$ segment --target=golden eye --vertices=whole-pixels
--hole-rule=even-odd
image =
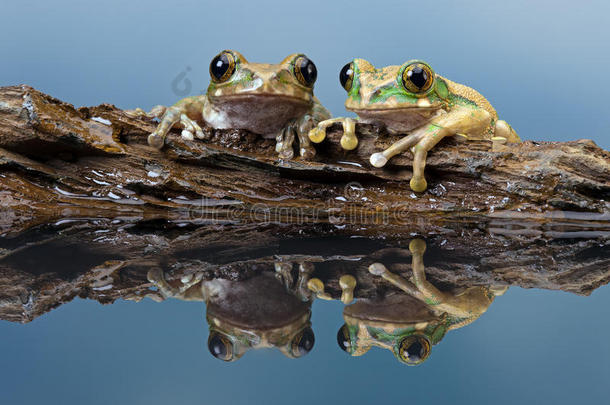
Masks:
[[[429,90],[434,82],[434,74],[430,68],[426,64],[415,62],[405,68],[402,74],[402,83],[406,90],[412,93],[423,93]]]
[[[314,63],[309,59],[305,56],[299,56],[294,63],[294,74],[298,81],[303,85],[307,87],[312,87],[317,79],[317,69]]]
[[[430,353],[431,348],[430,341],[425,336],[419,335],[412,335],[405,338],[399,343],[398,350],[398,355],[401,361],[402,361],[409,365],[416,365],[421,363],[427,359]]]
[[[312,349],[314,345],[315,341],[315,337],[313,332],[311,328],[307,327],[296,335],[293,339],[291,343],[291,350],[294,357],[301,357],[309,353]]]
[[[350,62],[345,65],[341,70],[339,76],[340,82],[343,88],[348,92],[351,88],[353,83],[353,79],[354,73],[353,64]]]
[[[233,345],[231,341],[225,336],[216,332],[211,332],[208,341],[208,348],[211,354],[218,359],[229,362],[233,360]]]
[[[235,70],[235,58],[233,54],[229,51],[223,51],[211,60],[210,67],[209,69],[211,77],[214,82],[221,83],[227,81],[233,74]]]

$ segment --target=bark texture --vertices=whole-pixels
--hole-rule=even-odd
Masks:
[[[386,169],[375,169],[368,164],[369,156],[397,139],[366,126],[358,126],[360,147],[349,153],[339,148],[340,128],[332,128],[313,161],[277,159],[274,142],[240,130],[208,130],[209,141],[184,141],[177,130],[168,136],[166,148],[158,152],[145,142],[157,124],[151,120],[132,118],[112,105],[78,108],[25,86],[0,87],[0,319],[26,322],[78,296],[108,303],[118,299],[162,298],[147,279],[147,271],[161,268],[169,281],[200,272],[204,278],[244,279],[260,272],[274,272],[276,262],[294,263],[295,277],[298,263],[311,262],[333,297],[340,296],[338,277],[349,272],[357,277],[356,297],[373,297],[392,287],[370,276],[366,266],[377,261],[408,277],[410,269],[409,241],[416,237],[427,239],[426,272],[431,281],[444,289],[458,289],[473,285],[502,285],[562,290],[585,295],[610,281],[610,154],[587,139],[573,142],[525,142],[519,145],[500,146],[484,141],[461,143],[449,138],[430,152],[427,165],[428,191],[417,195],[409,189],[411,156],[397,156]]]

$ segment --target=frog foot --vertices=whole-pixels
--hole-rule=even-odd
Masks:
[[[310,262],[302,262],[298,264],[298,271],[296,279],[294,278],[293,269],[293,262],[276,262],[274,266],[276,273],[276,278],[284,285],[287,290],[291,292],[302,301],[306,302],[311,299],[311,292],[307,286],[310,276],[314,270],[314,264]]]
[[[287,125],[276,137],[276,151],[281,159],[292,159],[294,156],[294,151],[293,146],[295,137],[295,133],[294,129],[291,125]]]
[[[157,105],[151,109],[148,113],[141,108],[137,108],[133,110],[126,110],[125,114],[133,118],[140,118],[144,117],[149,118],[155,118],[160,119],[164,116],[168,109],[167,107],[161,105]],[[148,144],[153,147],[157,149],[161,149],[164,144],[165,134],[161,134],[158,130],[161,125],[160,124],[156,131],[148,136]]]
[[[196,136],[201,139],[206,138],[200,126],[193,120],[188,117],[185,113],[185,106],[172,106],[165,109],[165,110],[158,126],[155,131],[148,138],[148,144],[156,149],[160,149],[164,146],[166,136],[169,131],[174,125],[179,124],[183,128],[182,135],[182,139],[191,140]]]
[[[409,247],[409,251],[414,255],[423,255],[425,252],[427,245],[425,241],[421,239],[415,239],[410,242]]]
[[[148,271],[147,276],[147,280],[156,286],[163,297],[170,297],[175,296],[179,291],[173,287],[166,281],[164,273],[162,269],[157,267],[155,267]]]
[[[315,293],[317,297],[326,300],[332,300],[332,299],[331,295],[326,292],[325,291],[324,285],[322,281],[320,279],[316,278],[312,278],[308,280],[307,285],[308,289],[314,293]]]
[[[354,290],[356,286],[357,282],[355,278],[352,275],[346,274],[341,276],[339,280],[339,284],[342,290],[341,301],[346,305],[350,304],[354,298]]]
[[[133,118],[139,118],[143,117],[150,118],[155,118],[160,119],[168,108],[162,105],[157,105],[152,108],[148,113],[141,108],[137,108],[133,110],[124,110],[125,114]]]
[[[413,177],[410,181],[410,185],[411,189],[415,192],[424,192],[427,188],[427,182],[424,177],[418,177],[420,178]]]
[[[504,120],[498,120],[495,124],[494,133],[494,137],[492,138],[492,142],[496,137],[498,141],[502,138],[505,139],[503,143],[520,143],[521,139],[511,126]]]
[[[296,131],[299,141],[299,150],[300,156],[307,160],[311,160],[316,154],[316,151],[311,142],[308,134],[316,125],[313,116],[306,114],[299,122],[297,126]]]
[[[195,121],[191,119],[185,114],[181,114],[180,119],[180,124],[183,128],[181,135],[183,139],[191,141],[194,140],[194,136],[200,139],[204,139],[205,137],[203,131],[199,125]]]
[[[283,284],[287,290],[292,290],[294,283],[294,278],[292,274],[293,263],[289,262],[275,262],[274,266],[276,274],[275,275],[278,280]]]
[[[311,141],[315,143],[321,143],[326,137],[327,128],[336,123],[341,123],[343,127],[343,134],[340,143],[344,150],[354,150],[358,145],[358,140],[355,134],[355,119],[344,117],[346,118],[337,118],[321,121],[318,126],[310,130],[308,136]]]
[[[308,287],[308,283],[313,272],[315,268],[314,264],[310,262],[303,262],[299,263],[298,270],[298,275],[295,287],[295,293],[297,297],[303,301],[309,301],[311,298],[311,293]]]

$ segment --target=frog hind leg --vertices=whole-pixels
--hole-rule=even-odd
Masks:
[[[494,134],[494,138],[502,138],[506,139],[506,142],[511,143],[521,143],[521,139],[511,126],[507,122],[503,120],[499,120],[495,122]]]

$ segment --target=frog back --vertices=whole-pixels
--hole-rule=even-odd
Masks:
[[[455,100],[455,102],[460,103],[473,104],[489,112],[495,122],[498,118],[496,110],[493,107],[485,97],[477,91],[467,86],[454,82],[439,75],[436,75],[447,84],[449,92]]]

